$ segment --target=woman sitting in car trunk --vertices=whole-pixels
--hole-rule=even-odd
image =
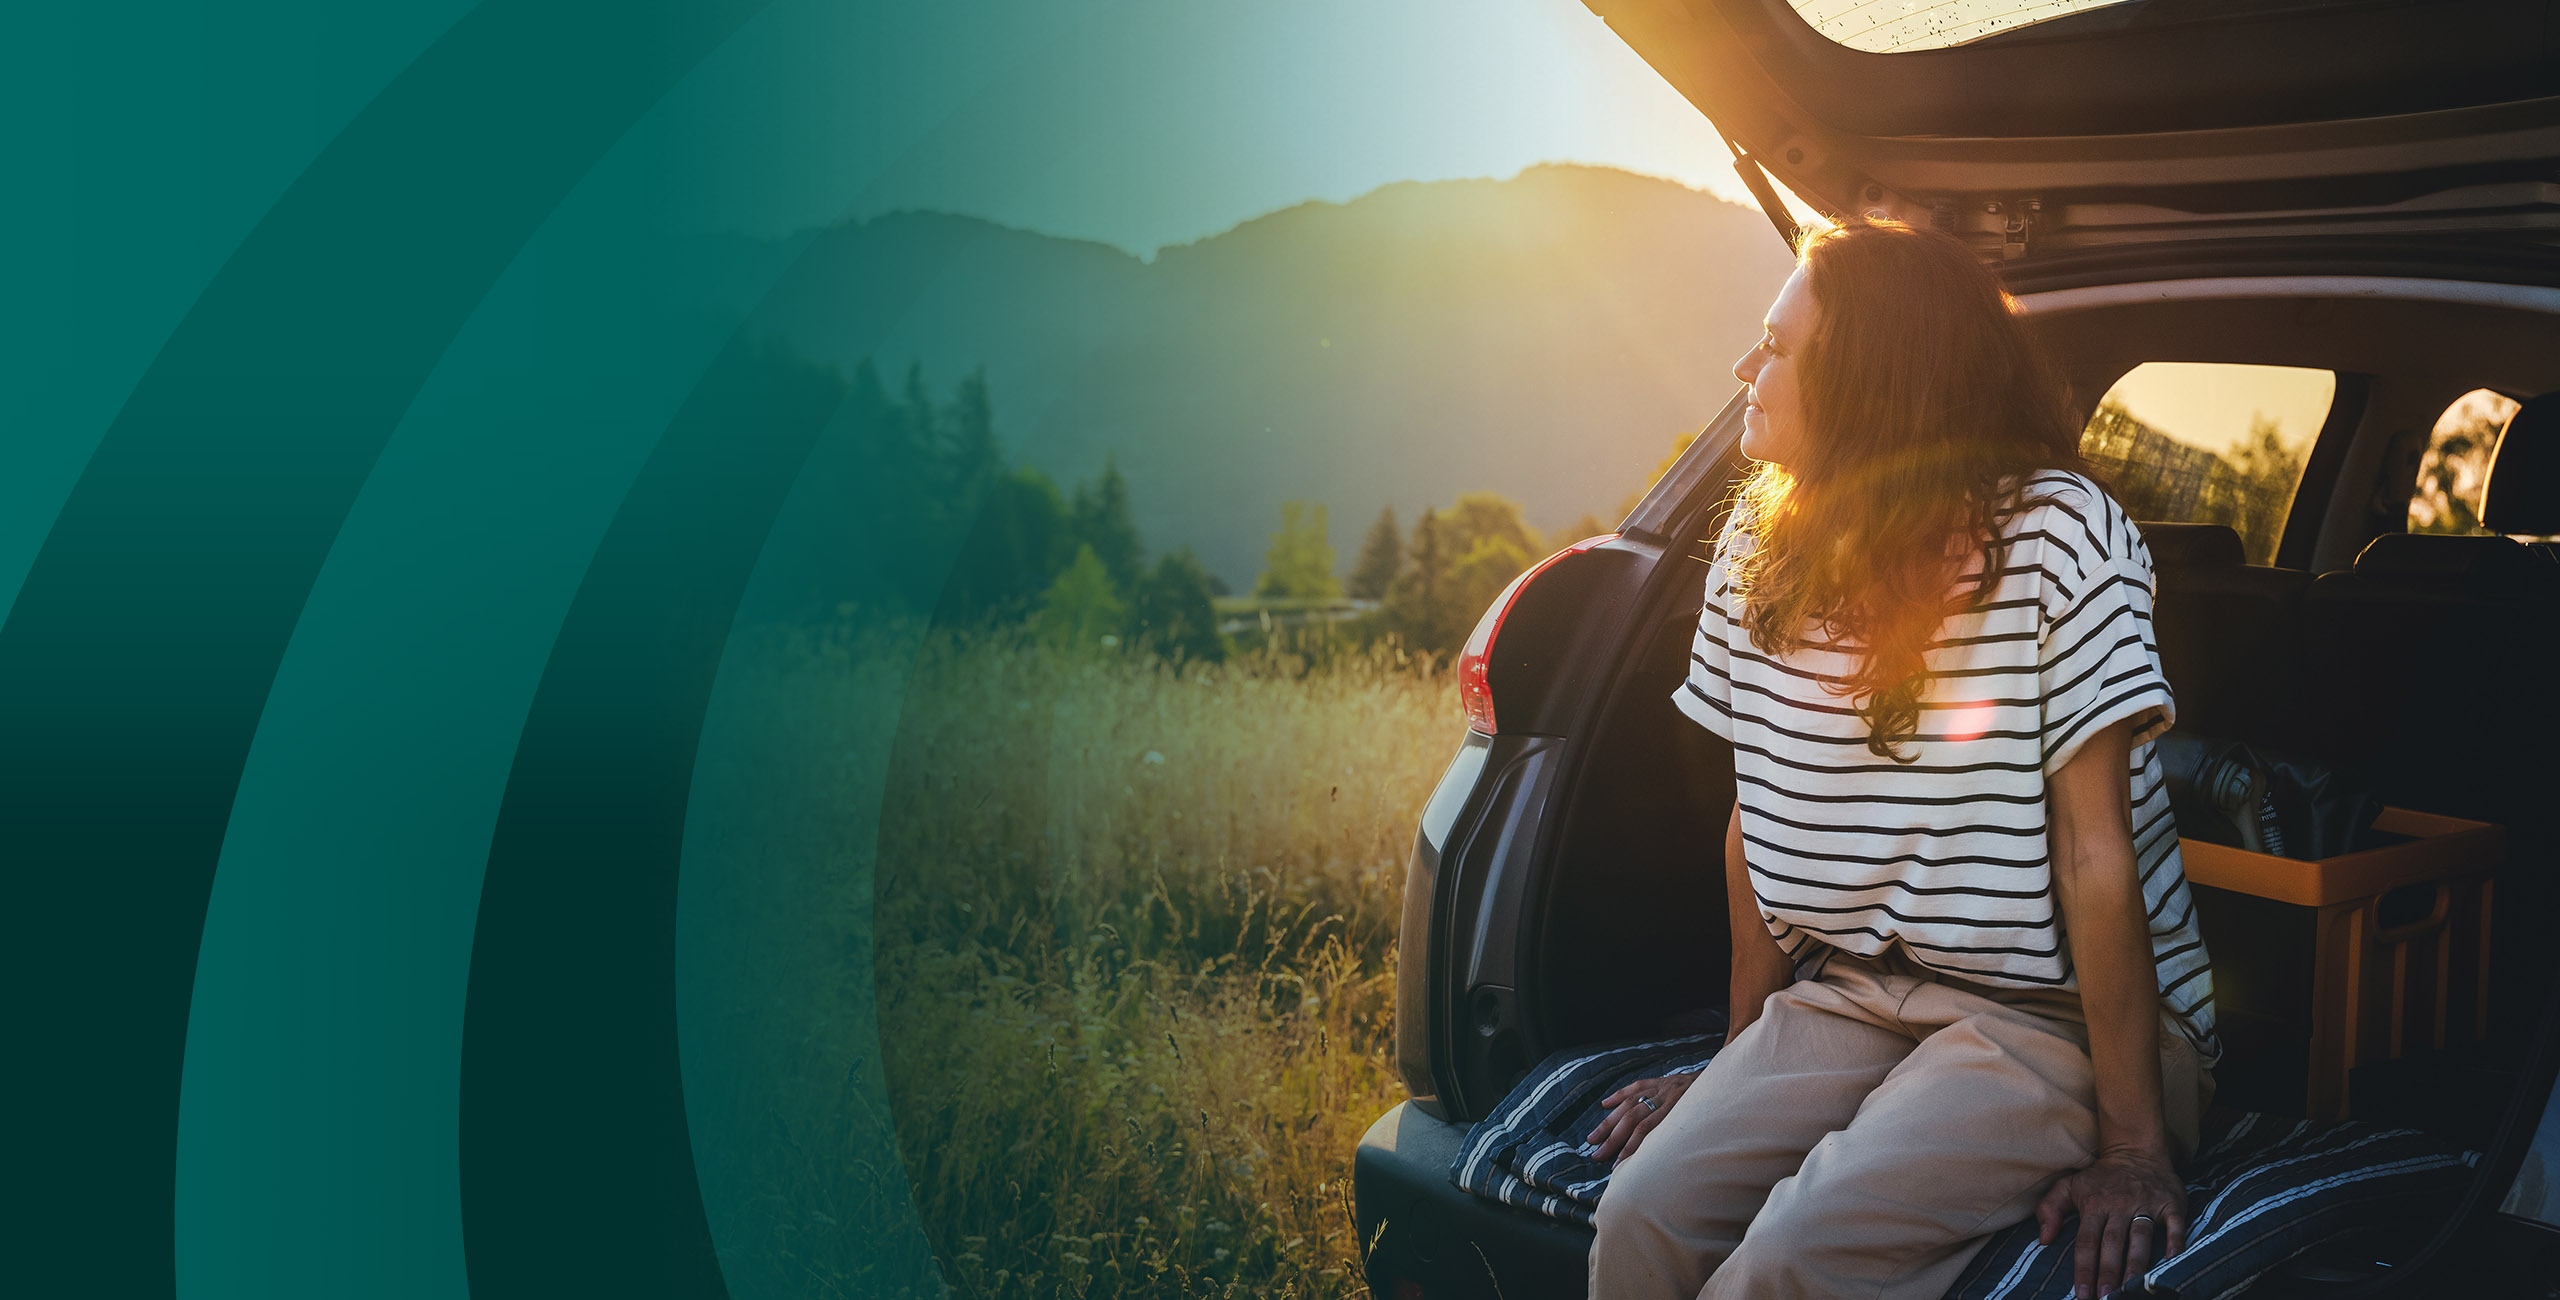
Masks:
[[[2048,1241],[2075,1212],[2077,1295],[2103,1295],[2182,1246],[2186,1205],[2173,1164],[2192,1150],[2215,1056],[2210,983],[2153,740],[2173,719],[2151,629],[2152,568],[2139,533],[2081,458],[2063,386],[1993,273],[1955,239],[1887,221],[1813,232],[1737,374],[1751,389],[1741,448],[1759,464],[1716,541],[1681,709],[1734,746],[1738,796],[1724,844],[1734,950],[1728,1045],[1702,1073],[1621,1088],[1591,1140],[1621,1162],[1597,1211],[1593,1298],[1942,1296],[1986,1236],[2034,1213]]]

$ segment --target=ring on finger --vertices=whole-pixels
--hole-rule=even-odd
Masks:
[[[2129,1223],[2151,1224],[2156,1226],[2157,1221],[2153,1215],[2138,1213],[2130,1217]]]
[[[1655,1111],[1659,1109],[1658,1103],[1649,1095],[1638,1095],[1635,1099],[1637,1103],[1643,1106],[1649,1111]]]

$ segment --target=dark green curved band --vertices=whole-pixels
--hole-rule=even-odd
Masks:
[[[462,1057],[461,1169],[467,1262],[474,1300],[583,1294],[716,1300],[726,1294],[700,1197],[686,1123],[675,1014],[675,916],[686,812],[705,709],[739,599],[785,496],[843,391],[825,371],[759,366],[742,334],[719,356],[660,441],[601,544],[558,638],[522,734],[492,845],[473,942]]]
[[[10,1289],[27,1295],[171,1295],[173,1154],[189,998],[211,881],[248,748],[290,634],[320,566],[383,445],[457,329],[547,214],[631,123],[763,1],[496,0],[467,15],[369,104],[273,207],[199,298],[130,396],[65,504],[0,632],[0,832],[16,856],[11,911],[22,920],[9,959],[22,1007],[12,1048],[22,1121],[12,1164],[23,1198]]]

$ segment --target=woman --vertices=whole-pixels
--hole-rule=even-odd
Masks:
[[[2191,1152],[2215,1057],[2209,972],[2182,872],[2154,740],[2174,716],[2150,629],[2151,564],[2138,532],[2080,459],[2063,387],[1992,272],[1954,239],[1893,222],[1860,222],[1808,235],[1757,345],[1734,368],[1750,389],[1741,448],[1759,464],[1715,546],[1682,711],[1734,744],[1738,795],[1724,841],[1733,949],[1729,1044],[1702,1073],[1621,1088],[1591,1140],[1619,1165],[1598,1209],[1592,1297],[1941,1297],[1987,1235],[2035,1213],[2046,1242],[2076,1213],[2075,1295],[2101,1296],[2183,1246],[2186,1206],[2173,1162]]]

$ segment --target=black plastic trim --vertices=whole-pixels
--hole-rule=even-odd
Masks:
[[[1432,1064],[1438,1110],[1454,1120],[1473,1120],[1499,1101],[1510,1082],[1472,1078],[1488,1063],[1469,1033],[1466,1002],[1477,984],[1519,987],[1516,970],[1493,969],[1483,962],[1471,926],[1501,882],[1497,877],[1531,848],[1520,832],[1540,821],[1551,787],[1555,741],[1550,737],[1504,735],[1491,738],[1491,752],[1460,826],[1441,853],[1432,902],[1429,984]],[[1516,962],[1516,944],[1505,957]]]
[[[1710,478],[1730,482],[1741,458],[1739,448],[1746,391],[1739,389],[1668,471],[1664,473],[1620,525],[1621,535],[1642,537],[1669,547],[1700,539],[1673,536],[1693,512],[1692,502]]]
[[[2335,372],[2335,389],[2328,415],[2314,441],[2304,472],[2294,493],[2275,556],[2276,567],[2304,570],[2312,568],[2319,536],[2355,435],[2361,425],[2371,390],[2371,376],[2352,372]]]
[[[2339,236],[2307,236],[2283,239],[2231,238],[2153,243],[2053,252],[1998,265],[2011,294],[2022,295],[2068,289],[2198,278],[2250,276],[2352,276],[2435,279],[2560,288],[2560,247],[2512,237],[2439,236],[2403,239]]]
[[[2531,1062],[2511,1099],[2499,1130],[2459,1202],[2427,1245],[2394,1273],[2340,1290],[2333,1300],[2363,1300],[2367,1297],[2455,1294],[2442,1288],[2478,1285],[2487,1260],[2489,1240],[2497,1229],[2497,1207],[2518,1173],[2555,1085],[2560,1085],[2560,996],[2547,1001]]]

